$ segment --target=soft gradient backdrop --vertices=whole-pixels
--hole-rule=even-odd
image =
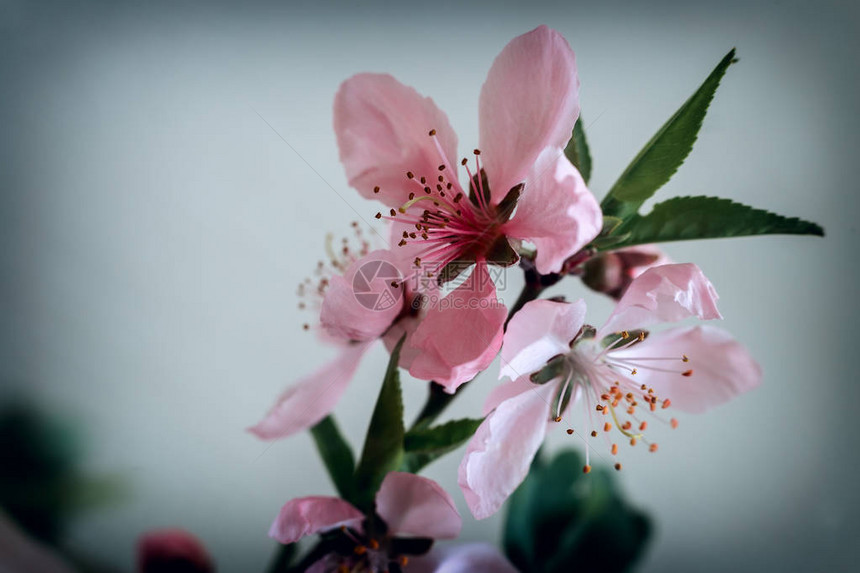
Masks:
[[[192,530],[207,543],[224,571],[260,571],[275,549],[265,532],[281,504],[293,496],[333,492],[307,435],[268,445],[246,433],[285,385],[332,356],[300,328],[310,317],[298,310],[295,288],[322,256],[325,233],[347,234],[349,222],[377,211],[346,185],[331,127],[331,101],[340,81],[359,71],[385,71],[433,98],[451,119],[465,151],[477,144],[477,95],[493,58],[509,39],[545,22],[564,34],[578,55],[584,115],[595,164],[592,188],[600,198],[627,163],[733,45],[741,60],[725,77],[691,158],[658,196],[713,194],[823,223],[827,238],[769,237],[669,245],[674,260],[697,262],[718,287],[725,326],[752,350],[766,372],[762,388],[705,416],[684,416],[679,430],[662,438],[660,454],[624,453],[623,489],[657,521],[656,537],[641,566],[644,571],[846,571],[857,561],[858,509],[857,349],[857,207],[859,10],[854,2],[676,3],[561,2],[539,6],[489,2],[480,5],[434,2],[414,9],[397,2],[364,2],[344,9],[317,2],[228,6],[0,2],[0,252],[2,263],[0,370],[4,395],[25,391],[81,423],[90,441],[89,469],[123,474],[131,488],[127,501],[76,522],[70,544],[130,570],[135,539],[145,529],[175,524]],[[336,411],[355,448],[360,446],[386,358],[377,348]],[[456,487],[456,453],[426,470],[451,491],[465,516],[465,539],[497,539],[502,519],[472,520]],[[495,380],[491,373],[468,390],[451,414],[474,416]],[[610,306],[571,280],[552,292],[587,297],[596,318]],[[405,379],[408,415],[414,415],[423,398],[425,385]],[[521,279],[512,271],[503,298],[513,303]],[[559,430],[551,438],[552,447],[580,443]]]

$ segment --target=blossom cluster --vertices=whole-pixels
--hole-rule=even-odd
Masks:
[[[458,444],[468,441],[457,477],[461,494],[475,519],[494,515],[524,480],[549,430],[581,434],[585,447],[584,473],[591,472],[590,451],[601,448],[619,471],[624,446],[658,451],[652,427],[678,428],[677,412],[701,413],[759,385],[762,371],[742,345],[709,321],[720,319],[715,288],[696,264],[671,262],[655,245],[630,242],[636,210],[597,200],[587,186],[587,173],[571,159],[580,108],[575,54],[561,34],[543,25],[511,41],[494,60],[479,96],[479,146],[464,158],[457,154],[458,138],[436,103],[388,75],[363,73],[344,81],[334,100],[334,125],[339,151],[349,184],[367,199],[381,205],[367,211],[387,223],[383,249],[358,231],[358,246],[345,241],[301,288],[302,306],[318,311],[318,320],[304,326],[339,351],[334,359],[288,388],[250,432],[268,441],[318,427],[332,412],[368,350],[379,340],[391,352],[395,367],[433,385],[443,404],[499,358],[501,384],[489,389],[480,420]],[[297,498],[284,504],[269,533],[285,545],[319,532],[329,544],[308,571],[514,571],[505,558],[486,546],[462,546],[428,552],[434,539],[456,539],[462,519],[450,494],[405,463],[390,467],[368,496]],[[545,288],[569,277],[580,277],[585,285],[616,300],[609,317],[590,316],[583,299],[539,298]],[[498,268],[523,268],[527,290],[509,309],[497,297]],[[413,426],[432,432],[433,414]],[[627,224],[627,234],[613,234],[614,228]]]

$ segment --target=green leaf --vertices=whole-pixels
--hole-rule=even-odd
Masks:
[[[385,475],[390,471],[398,470],[404,454],[403,446],[404,434],[402,395],[398,367],[400,352],[405,334],[392,351],[388,366],[371,419],[360,461],[356,470],[354,482],[354,501],[359,508],[369,512],[373,505],[373,499]]]
[[[729,66],[736,61],[733,48],[720,62],[699,88],[658,131],[633,160],[610,190],[602,204],[604,214],[626,218],[637,211],[640,206],[671,178],[689,154],[696,139],[709,105],[722,78]]]
[[[644,514],[628,505],[617,490],[609,470],[597,468],[587,475],[582,473],[583,461],[575,451],[565,451],[546,464],[538,457],[533,464],[529,476],[510,498],[504,533],[504,545],[507,556],[519,570],[537,573],[561,573],[570,571],[573,563],[576,570],[609,573],[629,570],[641,555],[650,535],[650,524]]]
[[[428,464],[436,459],[460,446],[473,436],[484,419],[470,419],[466,418],[452,421],[430,428],[414,429],[405,434],[404,445],[406,454],[401,465],[401,471],[416,473]]]
[[[621,231],[625,236],[623,241],[611,247],[616,248],[634,245],[671,241],[776,234],[825,235],[822,226],[796,218],[789,218],[722,198],[698,196],[694,197],[677,197],[655,205],[652,211],[645,216],[635,215],[624,224]]]
[[[311,428],[311,433],[320,454],[339,495],[345,499],[350,499],[352,491],[352,482],[355,469],[355,463],[353,454],[349,445],[342,436],[331,414]]]
[[[592,169],[592,162],[589,149],[582,122],[581,114],[574,126],[572,136],[564,150],[564,154],[579,171],[587,184],[589,181]]]

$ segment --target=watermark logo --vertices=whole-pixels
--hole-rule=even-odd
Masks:
[[[385,311],[400,303],[403,296],[401,285],[402,279],[401,275],[396,267],[387,261],[376,260],[366,262],[358,268],[352,281],[353,291],[357,302],[369,310],[378,311]]]

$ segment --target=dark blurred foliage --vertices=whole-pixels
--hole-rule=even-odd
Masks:
[[[504,535],[504,548],[508,557],[520,570],[534,573],[593,572],[608,573],[630,571],[642,555],[650,537],[651,523],[644,513],[628,505],[616,487],[612,469],[598,468],[587,474],[583,473],[583,459],[574,451],[564,451],[548,462],[537,456],[528,477],[509,500]]]

